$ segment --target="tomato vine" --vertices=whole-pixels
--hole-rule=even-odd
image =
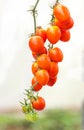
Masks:
[[[32,55],[35,61],[32,64],[32,71],[33,77],[31,80],[31,84],[30,88],[25,90],[25,93],[26,97],[23,102],[20,102],[22,107],[22,109],[27,119],[31,121],[34,121],[38,119],[38,111],[40,111],[44,109],[46,105],[45,99],[43,97],[39,96],[39,91],[46,85],[50,87],[54,86],[57,80],[58,76],[59,68],[58,63],[61,62],[62,62],[64,55],[63,57],[63,53],[61,49],[55,46],[58,42],[58,41],[67,42],[70,40],[70,29],[73,27],[74,23],[73,19],[71,16],[69,9],[65,6],[59,3],[59,0],[56,0],[56,1],[52,9],[52,15],[51,20],[49,26],[45,29],[41,27],[38,27],[36,21],[37,11],[36,9],[38,4],[40,0],[37,0],[35,4],[31,10],[28,10],[32,13],[34,24],[34,30],[33,35],[30,36],[28,42],[28,47],[30,48],[31,52]],[[47,47],[46,44],[47,46],[46,42],[50,43],[48,45]]]

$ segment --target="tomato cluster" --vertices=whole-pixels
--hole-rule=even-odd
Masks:
[[[31,69],[33,76],[31,80],[31,87],[28,91],[27,89],[28,95],[28,99],[30,100],[29,104],[29,108],[25,110],[28,111],[30,107],[32,111],[33,109],[37,110],[43,110],[45,107],[46,103],[44,98],[38,95],[33,94],[37,92],[38,92],[44,87],[42,86],[47,86],[45,85],[52,87],[56,83],[59,70],[59,65],[58,67],[59,62],[62,62],[63,58],[63,54],[62,50],[58,47],[56,47],[56,44],[60,41],[64,42],[68,42],[70,39],[71,34],[70,33],[70,29],[73,27],[74,23],[74,22],[71,16],[69,9],[65,6],[64,5],[57,2],[56,5],[53,6],[53,15],[52,13],[53,18],[50,23],[48,27],[45,29],[40,26],[41,27],[36,27],[35,33],[32,35],[30,37],[28,41],[28,47],[30,48],[33,59],[34,57],[34,61],[32,64]],[[47,43],[49,43],[48,45],[47,47]]]

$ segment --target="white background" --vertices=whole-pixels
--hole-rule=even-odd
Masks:
[[[30,51],[28,45],[28,38],[29,34],[33,32],[33,20],[32,15],[28,11],[31,7],[31,6],[35,4],[36,0],[0,0],[0,110],[10,108],[20,107],[19,101],[23,99],[24,95],[24,90],[30,86],[32,76],[31,71],[31,66],[33,59]],[[46,108],[57,107],[80,107],[84,97],[84,81],[83,77],[84,71],[83,61],[84,41],[84,9],[83,4],[84,6],[84,0],[65,0],[61,0],[69,9],[71,13],[71,15],[74,20],[74,26],[71,30],[71,37],[70,41],[66,43],[60,42],[57,44],[62,50],[64,54],[64,58],[63,62],[59,64],[60,70],[58,77],[57,83],[51,88],[51,87],[46,86],[40,91],[40,95],[44,96],[47,105]],[[37,9],[38,10],[37,25],[41,25],[42,27],[46,28],[48,24],[51,17],[51,10],[49,6],[53,4],[55,0],[40,0]]]

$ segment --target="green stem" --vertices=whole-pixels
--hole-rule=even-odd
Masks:
[[[34,10],[35,10],[38,4],[39,0],[37,0],[35,6],[34,5]]]
[[[38,4],[39,0],[37,0],[35,5],[32,11],[33,15],[34,23],[34,33],[36,33],[36,12],[37,14],[36,8]]]
[[[36,17],[34,12],[33,13],[34,24],[34,35],[36,32]]]
[[[60,1],[58,0],[55,2],[58,3]]]

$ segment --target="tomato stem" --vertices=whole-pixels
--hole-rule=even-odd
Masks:
[[[36,18],[37,12],[36,8],[38,4],[39,0],[37,0],[34,6],[32,11],[33,15],[34,23],[34,33],[36,33]]]
[[[56,5],[59,1],[60,0],[56,0]]]

